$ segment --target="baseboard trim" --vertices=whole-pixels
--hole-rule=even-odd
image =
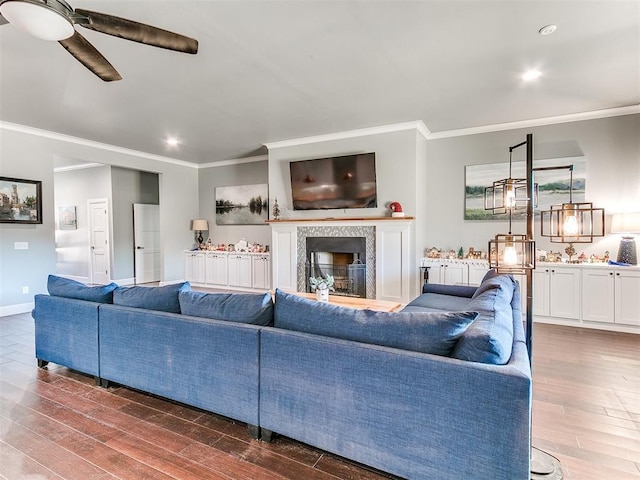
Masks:
[[[32,311],[34,307],[34,302],[30,302],[28,303],[20,304],[4,306],[0,306],[0,317],[2,317],[24,313],[28,313]]]

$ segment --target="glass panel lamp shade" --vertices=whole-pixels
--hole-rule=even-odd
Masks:
[[[626,263],[634,265],[638,265],[637,258],[637,254],[636,243],[632,233],[640,233],[640,212],[635,213],[625,213],[615,214],[612,216],[611,233],[618,233],[622,234],[622,238],[620,244],[617,257],[617,261],[621,263]]]
[[[604,236],[605,224],[605,213],[603,208],[594,208],[592,203],[585,202],[583,203],[567,203],[560,205],[553,205],[547,210],[541,212],[541,235],[545,237],[550,237],[551,243],[589,243],[593,242],[593,238]]]
[[[489,255],[489,264],[490,268],[495,268],[498,273],[525,274],[527,270],[531,270],[535,269],[535,241],[527,239],[527,235],[498,234],[494,239],[489,241],[488,247]]]
[[[71,21],[62,13],[56,10],[56,8],[62,8],[54,2],[46,5],[37,2],[21,1],[13,1],[9,0],[4,2],[0,5],[0,12],[5,19],[13,26],[31,35],[44,40],[51,41],[59,41],[71,37],[75,31]]]

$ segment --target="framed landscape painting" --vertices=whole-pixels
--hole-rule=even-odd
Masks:
[[[38,181],[12,178],[6,177],[0,177],[0,223],[42,224],[42,182]]]
[[[216,225],[253,225],[264,224],[268,217],[268,184],[255,184],[251,185],[216,187],[215,191],[216,213]]]
[[[569,158],[534,160],[534,168],[545,167],[562,167],[556,170],[540,171],[533,171],[533,182],[538,185],[538,192],[537,205],[534,210],[534,214],[538,215],[541,210],[549,210],[550,206],[569,202],[570,196],[574,202],[584,202],[586,186],[586,161],[584,157],[573,157]],[[465,167],[465,203],[464,220],[507,220],[508,214],[499,214],[495,215],[489,210],[484,210],[484,192],[486,187],[491,187],[494,181],[509,178],[509,162],[492,164],[470,165]],[[513,162],[511,178],[526,178],[525,161]],[[511,217],[515,220],[526,220],[526,210],[516,210]],[[570,188],[571,174],[569,170],[570,165],[574,165],[573,176],[573,183]]]

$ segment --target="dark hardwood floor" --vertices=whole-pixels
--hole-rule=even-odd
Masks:
[[[250,440],[244,425],[209,413],[121,387],[105,389],[95,386],[93,378],[52,364],[46,369],[37,369],[33,351],[33,321],[28,313],[0,318],[0,478],[8,480],[79,479],[182,479],[357,480],[393,478],[281,436],[271,444]],[[534,444],[561,459],[566,480],[640,480],[640,336],[545,325],[535,325],[533,430]]]

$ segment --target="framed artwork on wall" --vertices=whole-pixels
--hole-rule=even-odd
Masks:
[[[5,177],[0,177],[0,223],[35,224],[42,224],[42,182],[33,180],[20,179]]]
[[[64,206],[58,208],[58,230],[77,230],[77,219],[76,206]]]
[[[563,158],[536,160],[535,167],[565,166],[574,165],[573,178],[573,183],[570,187],[570,170],[534,171],[534,181],[538,186],[538,203],[534,211],[537,216],[541,210],[549,210],[550,206],[569,202],[570,190],[574,202],[584,202],[586,187],[586,161],[584,157]],[[494,181],[509,178],[509,162],[465,166],[465,203],[464,220],[505,220],[509,217],[507,213],[494,215],[490,210],[484,210],[484,192],[486,187],[491,187]],[[513,161],[511,178],[525,178],[525,161],[517,162]],[[526,214],[525,210],[513,211],[513,220],[526,220]]]
[[[216,216],[216,225],[263,225],[268,218],[268,184],[255,184],[253,185],[215,187]]]

